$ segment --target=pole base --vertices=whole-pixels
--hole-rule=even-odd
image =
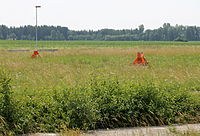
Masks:
[[[133,65],[138,65],[147,66],[148,64],[148,62],[145,58],[143,52],[140,53],[139,51],[137,54],[137,57],[132,64]]]
[[[38,51],[34,51],[34,52],[31,57],[31,58],[35,58],[42,57],[40,56]]]

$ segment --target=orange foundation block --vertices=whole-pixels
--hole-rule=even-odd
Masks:
[[[39,52],[38,51],[34,51],[34,52],[31,57],[32,58],[36,58],[40,57]]]
[[[133,65],[140,65],[144,66],[148,65],[148,63],[144,56],[143,52],[138,52],[137,55],[137,57],[132,64]]]

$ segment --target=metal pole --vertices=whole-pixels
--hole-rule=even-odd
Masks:
[[[36,8],[36,50],[38,50],[37,35],[37,5]]]
[[[37,8],[40,8],[42,6],[35,6],[36,8],[36,50],[38,50],[38,38],[37,29],[38,23],[37,20],[38,22],[37,13]]]

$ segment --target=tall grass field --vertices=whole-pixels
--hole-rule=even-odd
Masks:
[[[39,132],[59,132],[65,128],[86,130],[93,129],[144,126],[165,125],[179,123],[195,123],[200,122],[200,42],[147,42],[143,41],[135,42],[73,41],[39,41],[39,49],[59,49],[55,52],[39,52],[42,58],[30,58],[35,48],[35,42],[31,41],[0,41],[0,135],[9,135]],[[145,56],[149,63],[149,66],[135,66],[131,65],[136,57],[137,52],[144,52]],[[24,52],[11,52],[7,50],[26,49],[31,50]]]

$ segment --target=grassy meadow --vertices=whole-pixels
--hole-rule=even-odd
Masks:
[[[35,43],[32,41],[0,41],[0,69],[7,73],[7,77],[12,79],[9,83],[12,87],[12,98],[13,104],[16,104],[20,113],[10,121],[16,121],[14,131],[18,133],[37,132],[58,132],[63,124],[70,128],[92,129],[101,128],[109,128],[133,126],[164,125],[174,123],[199,122],[200,104],[200,42],[146,42],[142,41],[136,42],[116,42],[82,41],[65,41],[60,42],[52,41],[39,41],[39,48],[58,48],[57,52],[40,52],[41,58],[31,59],[32,51],[22,52],[9,52],[8,49],[27,49],[34,50]],[[149,63],[149,66],[132,66],[131,64],[135,58],[137,52],[144,52],[145,56]],[[17,120],[18,116],[22,117],[21,120]],[[3,102],[3,96],[0,95]],[[3,110],[1,111],[3,116]]]
[[[12,76],[14,88],[19,91],[27,89],[30,90],[50,90],[62,87],[61,88],[79,83],[83,83],[93,74],[99,74],[103,75],[116,76],[123,80],[132,80],[144,82],[149,79],[154,80],[158,83],[167,81],[172,82],[176,82],[187,87],[195,87],[199,88],[198,85],[200,81],[200,46],[197,46],[200,42],[195,42],[187,43],[189,46],[179,46],[180,43],[172,42],[124,42],[125,48],[123,46],[123,42],[109,42],[107,46],[106,42],[40,42],[39,45],[44,48],[48,48],[51,44],[60,49],[56,52],[40,52],[41,58],[33,59],[30,57],[33,52],[8,52],[7,49],[19,49],[17,45],[23,45],[20,49],[27,48],[25,44],[29,43],[28,49],[34,49],[34,42],[26,41],[0,41],[0,61],[1,63],[0,68],[6,70]],[[138,51],[140,52],[144,52],[147,59],[150,65],[147,67],[135,66],[131,66],[131,64],[135,58]],[[11,42],[11,44],[5,46],[6,42]]]

